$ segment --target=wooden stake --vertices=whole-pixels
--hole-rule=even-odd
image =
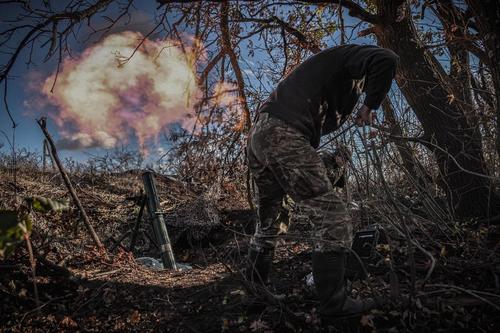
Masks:
[[[100,249],[105,250],[98,236],[93,228],[83,207],[73,187],[67,174],[64,169],[62,164],[59,158],[52,138],[46,127],[46,119],[47,118],[43,117],[39,119],[38,118],[37,122],[42,130],[47,140],[50,150],[53,159],[73,200],[77,207],[80,212],[83,221],[95,245]]]

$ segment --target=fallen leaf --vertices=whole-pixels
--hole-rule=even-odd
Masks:
[[[139,310],[134,310],[136,311],[133,311],[129,318],[129,322],[134,325],[135,325],[140,322],[140,317],[141,317],[139,312],[137,311]]]
[[[448,104],[452,104],[454,102],[455,98],[456,97],[452,94],[448,94],[450,95],[447,95],[448,100]]]
[[[61,326],[68,328],[74,328],[78,327],[78,325],[71,317],[67,316],[66,316],[62,319],[61,324]]]
[[[114,330],[121,331],[125,329],[126,325],[124,321],[120,320],[119,320],[115,323],[114,328]]]
[[[26,297],[27,295],[27,289],[23,288],[22,288],[18,294],[19,297]]]
[[[228,319],[224,318],[222,320],[222,331],[228,330],[229,328],[229,323]]]
[[[447,256],[448,251],[447,250],[446,246],[443,245],[440,252],[440,256],[444,257]]]
[[[8,285],[10,289],[15,290],[16,288],[16,286],[13,280],[11,280],[8,284]]]
[[[270,329],[266,322],[260,319],[253,321],[250,325],[250,327],[253,332],[257,332]]]

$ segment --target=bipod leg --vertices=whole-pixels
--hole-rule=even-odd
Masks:
[[[136,242],[139,229],[142,219],[144,212],[144,211],[146,204],[146,197],[142,196],[139,202],[140,206],[140,210],[139,211],[134,225],[134,229],[132,234],[131,241],[129,249],[129,251],[133,251],[135,247]]]
[[[125,249],[123,245],[121,244],[124,239],[130,234],[130,231],[126,231],[118,240],[116,240],[112,237],[108,238],[115,243],[110,247],[109,251],[111,252],[113,251],[119,246],[124,249]]]

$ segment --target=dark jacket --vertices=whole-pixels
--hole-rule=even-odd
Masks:
[[[366,91],[365,105],[372,109],[378,108],[389,90],[396,71],[398,56],[392,51],[375,46],[344,45],[327,49],[309,58],[301,64],[279,83],[277,87],[262,106],[259,112],[267,112],[273,116],[283,120],[300,131],[309,138],[312,146],[318,148],[320,137],[337,129],[353,110],[362,91]]]

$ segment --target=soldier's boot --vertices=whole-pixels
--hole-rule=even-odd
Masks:
[[[272,261],[274,256],[274,247],[258,248],[253,245],[250,245],[247,258],[247,266],[245,272],[245,277],[249,283],[247,286],[247,290],[251,296],[249,303],[247,305],[247,310],[250,313],[261,313],[269,304],[275,300],[282,300],[282,295],[277,295],[273,286],[271,285],[269,277],[272,265]]]
[[[263,247],[259,248],[251,244],[249,248],[247,259],[246,277],[248,281],[262,285],[265,285],[269,283],[269,274],[272,266],[272,262],[274,255],[274,247]]]
[[[345,252],[337,251],[331,251],[329,252],[314,252],[312,261],[313,265],[313,273],[314,281],[320,303],[319,312],[323,320],[327,321],[358,316],[380,305],[379,301],[371,298],[360,300],[351,298],[347,294],[344,275],[345,275],[346,256]]]

